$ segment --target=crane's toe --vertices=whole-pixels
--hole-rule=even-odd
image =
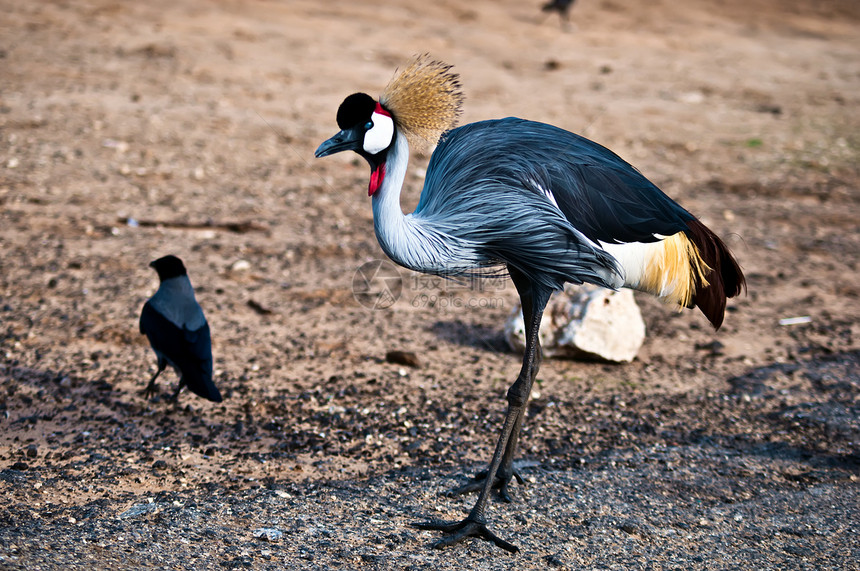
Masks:
[[[504,540],[488,529],[485,523],[469,517],[459,522],[447,522],[436,520],[425,522],[415,522],[410,525],[419,529],[426,530],[442,531],[448,535],[433,543],[433,547],[439,549],[457,544],[470,537],[476,537],[493,543],[497,546],[511,553],[517,553],[519,548]]]

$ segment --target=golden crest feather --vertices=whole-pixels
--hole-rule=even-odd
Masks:
[[[413,146],[423,143],[435,146],[443,132],[453,128],[461,111],[463,96],[458,74],[451,71],[452,66],[433,59],[425,53],[413,59],[406,68],[391,80],[381,94],[379,100],[382,105],[392,113],[395,122]]]

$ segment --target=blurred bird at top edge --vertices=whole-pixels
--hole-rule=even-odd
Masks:
[[[569,29],[570,25],[570,11],[576,0],[551,0],[543,5],[541,9],[542,11],[547,13],[556,12],[559,14],[561,24],[563,29]]]

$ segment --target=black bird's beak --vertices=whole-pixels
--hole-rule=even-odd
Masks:
[[[331,155],[340,152],[349,150],[360,151],[364,135],[363,131],[357,128],[342,130],[321,144],[315,152],[315,157],[319,158]]]

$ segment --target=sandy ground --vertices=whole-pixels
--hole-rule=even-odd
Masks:
[[[214,2],[175,0],[148,2],[2,2],[0,9],[0,525],[0,567],[26,569],[71,567],[508,569],[581,568],[850,568],[860,557],[860,402],[860,208],[860,5],[853,1],[746,0],[671,2],[577,2],[569,30],[539,10],[540,2]],[[428,546],[439,536],[407,525],[430,517],[461,518],[474,500],[443,495],[488,461],[504,409],[504,393],[519,369],[519,357],[506,349],[501,326],[517,299],[511,284],[500,280],[468,289],[394,269],[400,297],[386,309],[367,309],[353,293],[357,268],[384,258],[373,235],[364,161],[345,155],[315,161],[312,150],[335,131],[336,105],[352,91],[379,92],[399,65],[425,51],[456,66],[467,96],[463,122],[515,114],[577,131],[615,150],[727,240],[746,272],[750,293],[731,302],[724,327],[715,334],[700,314],[676,312],[638,295],[649,334],[636,362],[624,365],[547,360],[541,370],[521,444],[526,487],[516,486],[514,504],[492,503],[491,526],[523,550],[513,557],[479,540],[437,552]],[[140,308],[158,283],[147,262],[169,252],[184,258],[213,332],[217,383],[227,399],[219,405],[183,393],[177,406],[165,401],[177,377],[161,377],[162,396],[147,402],[139,392],[155,369],[154,357],[136,327]],[[416,205],[427,156],[417,155],[407,179],[403,208]],[[390,350],[415,352],[418,368],[386,361]]]

